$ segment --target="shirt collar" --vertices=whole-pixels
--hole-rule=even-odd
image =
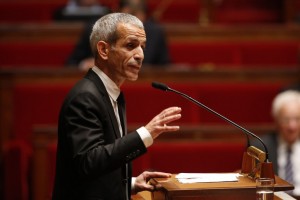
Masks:
[[[120,93],[120,88],[105,74],[102,70],[95,66],[92,69],[99,77],[103,82],[106,89],[110,97],[115,101],[117,101],[117,99]]]
[[[288,148],[288,143],[285,141],[284,140],[280,135],[279,138],[278,142],[279,146],[279,149],[282,151],[286,151]],[[293,153],[293,151],[294,151],[296,147],[300,145],[300,141],[298,138],[297,141],[293,143],[290,147]]]

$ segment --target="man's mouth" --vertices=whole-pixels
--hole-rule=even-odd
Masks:
[[[129,64],[130,68],[131,68],[135,70],[139,71],[141,67],[139,64]]]

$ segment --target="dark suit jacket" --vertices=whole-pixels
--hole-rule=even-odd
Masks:
[[[278,147],[278,138],[277,133],[271,133],[269,134],[263,135],[261,138],[265,144],[268,150],[269,154],[269,162],[270,160],[273,164],[274,173],[277,174],[278,174],[278,165],[277,161],[278,155],[277,151]],[[255,140],[251,142],[251,145],[255,146],[264,151],[264,149],[263,145],[256,140]]]
[[[82,80],[77,83],[67,96],[62,106],[59,118],[56,172],[54,189],[53,194],[53,199],[70,200],[85,200],[94,199],[121,200],[125,199],[125,183],[127,179],[130,187],[131,175],[131,168],[129,164],[128,177],[126,180],[126,163],[130,163],[130,161],[147,151],[143,142],[137,132],[130,133],[121,138],[116,117],[110,99],[102,81],[95,72],[89,70],[87,74]]]

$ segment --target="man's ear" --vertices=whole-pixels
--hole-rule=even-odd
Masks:
[[[109,49],[107,48],[109,47],[108,43],[107,43],[103,41],[99,41],[97,44],[97,48],[98,54],[103,60],[107,60],[108,58]]]

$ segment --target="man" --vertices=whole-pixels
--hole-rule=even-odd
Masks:
[[[272,115],[274,119],[276,126],[276,133],[263,136],[262,139],[265,143],[268,148],[269,154],[269,158],[273,163],[275,173],[295,186],[295,189],[290,194],[296,196],[300,196],[300,138],[300,92],[295,90],[287,90],[278,94],[274,99],[272,105]],[[262,145],[256,145],[261,149],[262,149]]]
[[[94,199],[121,200],[130,199],[130,194],[145,190],[152,191],[156,188],[146,183],[153,177],[170,177],[169,173],[155,172],[145,172],[132,180],[130,162],[137,157],[145,153],[147,149],[161,133],[179,130],[179,126],[171,126],[167,124],[181,118],[181,108],[171,107],[164,110],[156,116],[145,126],[127,135],[126,128],[125,112],[122,95],[118,98],[122,84],[127,80],[136,81],[144,56],[143,52],[146,42],[146,37],[142,22],[137,18],[129,14],[121,13],[113,13],[100,18],[94,25],[90,38],[91,47],[95,58],[95,66],[87,72],[86,76],[74,86],[66,98],[61,109],[58,128],[58,141],[56,173],[53,200],[62,199],[83,200]]]

